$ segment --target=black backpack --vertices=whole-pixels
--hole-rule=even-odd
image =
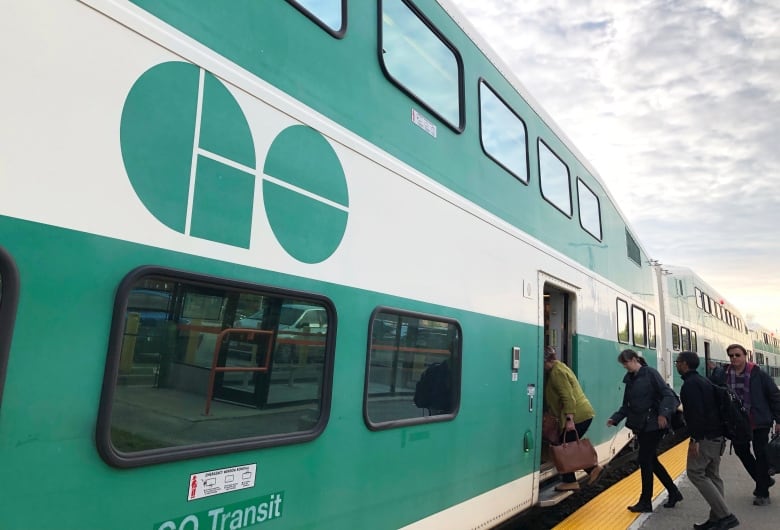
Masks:
[[[749,442],[752,438],[752,429],[748,413],[745,409],[741,399],[737,396],[735,392],[728,387],[723,385],[711,385],[713,386],[721,424],[724,436],[733,442],[742,443]]]
[[[425,408],[433,411],[446,412],[451,412],[451,386],[449,365],[446,362],[430,364],[423,373],[417,383],[413,400],[415,405],[419,408]]]

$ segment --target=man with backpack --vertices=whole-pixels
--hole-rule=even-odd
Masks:
[[[753,363],[748,362],[746,349],[741,344],[733,344],[727,347],[727,354],[731,363],[726,370],[726,383],[742,401],[749,416],[752,429],[752,454],[749,441],[733,441],[733,449],[756,484],[753,505],[765,506],[770,504],[769,489],[775,482],[769,475],[766,451],[770,430],[774,421],[774,431],[780,434],[780,391],[770,376]]]
[[[683,351],[676,357],[676,367],[683,380],[680,394],[685,418],[690,438],[687,460],[687,474],[690,481],[698,490],[710,506],[709,518],[705,522],[693,524],[695,529],[727,529],[737,527],[740,523],[727,506],[725,499],[723,482],[719,475],[720,460],[725,447],[725,441],[715,387],[697,372],[700,360],[695,352]]]

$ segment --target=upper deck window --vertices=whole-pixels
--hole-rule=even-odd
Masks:
[[[314,438],[324,427],[329,407],[332,336],[334,331],[333,310],[323,297],[265,289],[256,286],[147,267],[131,274],[120,287],[115,305],[115,318],[98,427],[98,445],[104,458],[111,464],[125,467],[302,441]]]
[[[626,236],[627,256],[638,265],[642,266],[641,265],[641,252],[636,242],[626,228]]]
[[[539,169],[541,192],[544,198],[567,216],[571,217],[572,213],[570,182],[570,174],[567,166],[540,138],[538,142]]]
[[[407,93],[456,130],[462,130],[463,112],[461,103],[462,83],[462,71],[460,58],[455,50],[418,10],[405,0],[381,0],[380,41],[380,56],[382,65],[388,77]]]
[[[479,87],[480,105],[480,130],[482,147],[487,155],[525,184],[528,181],[526,128],[524,123],[500,98],[484,81],[480,81]]]
[[[393,309],[381,308],[375,313],[371,324],[367,379],[365,387],[365,419],[371,429],[393,428],[400,420],[405,423],[451,418],[457,409],[460,395],[459,385],[461,341],[460,326],[454,321],[434,316],[409,313]]]
[[[598,196],[578,177],[577,182],[580,223],[583,229],[584,229],[598,240],[601,241],[602,237],[602,230],[600,214],[600,204]]]
[[[287,0],[292,4],[298,8],[313,20],[334,35],[343,34],[345,28],[346,14],[346,0]]]

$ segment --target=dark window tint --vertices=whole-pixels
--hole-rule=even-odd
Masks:
[[[618,341],[622,343],[629,343],[630,334],[629,331],[629,321],[628,304],[625,300],[617,299],[617,329]]]
[[[682,350],[687,351],[691,351],[690,333],[689,329],[685,327],[681,327],[681,341],[680,345]]]
[[[333,329],[331,307],[319,297],[263,289],[259,287],[197,277],[180,277],[157,271],[127,280],[120,290],[116,301],[113,348],[110,359],[111,371],[107,374],[110,391],[105,396],[101,416],[104,455],[117,465],[132,465],[176,458],[177,452],[190,454],[203,446],[203,453],[226,452],[237,445],[247,448],[312,438],[327,417],[330,352],[328,346]]]
[[[638,265],[642,266],[641,265],[641,253],[639,247],[634,239],[628,231],[627,229],[625,233],[626,234],[627,256]]]
[[[698,352],[697,333],[693,330],[691,330],[690,333],[690,350],[694,352]]]
[[[458,409],[461,340],[460,329],[456,322],[438,317],[414,314],[388,309],[380,309],[374,315],[371,326],[367,376],[365,392],[365,414],[368,424],[373,427],[388,427],[400,420],[419,420],[453,414]]]
[[[381,0],[381,29],[380,56],[387,75],[405,91],[458,131],[462,128],[462,114],[461,103],[462,79],[460,59],[455,50],[411,4],[403,0]]]
[[[680,337],[680,327],[676,324],[672,324],[672,340],[673,350],[677,351],[680,350],[680,344],[681,346]]]
[[[654,349],[657,347],[656,330],[656,326],[655,315],[648,313],[647,316],[647,326],[648,344],[649,348]]]

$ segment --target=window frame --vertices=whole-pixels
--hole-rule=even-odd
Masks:
[[[616,305],[617,339],[619,343],[626,344],[630,344],[631,337],[632,335],[630,325],[630,315],[628,302],[618,297],[616,300]],[[621,339],[621,332],[620,328],[621,324],[621,310],[620,312],[621,305],[625,310],[626,334],[625,339]]]
[[[4,247],[0,246],[0,277],[2,278],[0,296],[0,408],[2,404],[3,392],[7,373],[7,369],[20,291],[19,272],[14,260]]]
[[[363,398],[363,418],[366,425],[371,431],[379,431],[414,425],[450,421],[457,417],[461,403],[462,389],[463,331],[459,321],[454,318],[408,310],[389,306],[377,306],[370,316],[367,332],[367,340]],[[457,330],[458,341],[450,355],[457,358],[456,365],[451,366],[453,377],[452,383],[454,387],[452,413],[414,417],[392,420],[384,422],[373,422],[369,416],[368,407],[371,361],[371,354],[373,343],[373,327],[376,316],[381,313],[389,313],[402,318],[407,317],[423,320],[430,320],[453,325]]]
[[[249,450],[281,446],[310,441],[320,436],[328,423],[332,400],[335,342],[337,330],[337,314],[334,304],[323,295],[253,283],[160,266],[141,266],[129,272],[119,284],[114,300],[112,320],[95,435],[98,452],[106,463],[116,468],[131,468]],[[325,307],[329,314],[328,329],[325,339],[325,359],[323,367],[320,401],[320,417],[311,431],[298,431],[288,434],[262,435],[205,442],[201,444],[159,448],[131,453],[120,451],[114,447],[111,436],[111,423],[115,394],[117,386],[125,325],[125,317],[129,295],[137,282],[148,277],[162,277],[177,281],[187,282],[207,288],[250,292],[315,301]]]
[[[515,110],[483,77],[478,80],[478,91],[479,131],[480,145],[485,155],[525,185],[529,185],[530,179],[528,137],[528,129],[527,125],[520,115]],[[483,101],[482,94],[483,86],[492,93],[495,97],[510,113],[514,115],[522,126],[524,133],[524,141],[523,145],[525,157],[525,173],[524,177],[518,174],[498,158],[486,148],[483,135],[484,131],[483,109],[482,105]]]
[[[671,329],[672,347],[673,351],[681,351],[681,337],[680,326],[677,324],[671,323]],[[677,332],[675,338],[675,328]]]
[[[573,218],[573,204],[571,184],[571,179],[572,175],[570,166],[559,155],[542,137],[537,137],[537,167],[539,179],[539,185],[540,193],[544,200],[550,204],[569,219]],[[542,173],[541,146],[548,150],[561,164],[565,168],[568,194],[568,212],[564,210],[549,197],[544,193],[544,177]]]
[[[632,332],[630,335],[632,339],[633,345],[640,347],[647,347],[647,312],[642,308],[632,304],[631,309],[631,316]],[[641,315],[642,321],[642,336],[643,342],[637,342],[637,325],[636,319],[637,315]]]
[[[287,2],[332,36],[338,39],[342,39],[346,35],[348,19],[347,0],[338,0],[341,4],[341,27],[337,29],[330,26],[316,14],[311,11],[296,0],[287,0]]]
[[[456,61],[458,78],[457,82],[458,116],[458,123],[454,124],[416,93],[393,75],[388,68],[384,60],[384,31],[383,26],[384,0],[379,0],[377,12],[378,18],[377,43],[377,51],[380,68],[387,79],[415,102],[421,106],[454,132],[460,135],[465,129],[466,124],[465,107],[465,85],[463,60],[459,51],[446,37],[423,13],[411,0],[393,0],[403,3],[418,20],[447,48],[452,52]]]
[[[588,233],[598,241],[601,242],[603,239],[603,226],[601,212],[601,202],[599,197],[593,190],[581,177],[576,177],[577,191],[577,199],[579,222],[582,229]],[[598,217],[598,227],[599,235],[595,234],[584,225],[582,215],[583,210],[582,207],[583,202],[582,202],[580,190],[580,185],[588,191],[596,201],[596,210]]]
[[[651,349],[657,349],[657,336],[656,321],[654,313],[647,312],[647,327],[648,347]],[[652,335],[651,332],[651,320],[652,322]]]

